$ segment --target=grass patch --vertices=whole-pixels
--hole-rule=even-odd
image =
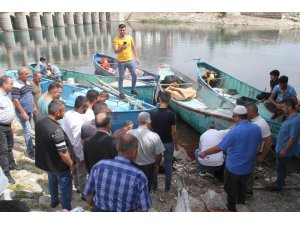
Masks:
[[[139,22],[143,23],[156,24],[165,24],[163,25],[172,24],[187,23],[189,23],[189,21],[183,21],[175,19],[143,19]]]
[[[35,199],[39,199],[39,197],[43,195],[43,193],[37,192],[33,192],[23,191],[29,188],[28,187],[28,186],[20,184],[16,184],[15,186],[11,188],[15,193],[14,199],[27,198]]]

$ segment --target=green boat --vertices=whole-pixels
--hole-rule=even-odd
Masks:
[[[175,75],[181,78],[185,83],[179,87],[181,88],[192,87],[196,90],[196,97],[190,100],[185,100],[181,101],[173,99],[172,97],[170,107],[178,114],[192,127],[196,130],[201,133],[205,132],[209,127],[210,125],[214,125],[216,129],[226,129],[234,124],[232,117],[232,112],[234,105],[227,101],[222,98],[213,92],[208,88],[198,83],[193,81],[185,75],[178,71],[166,65],[164,65],[159,67],[159,73],[161,77],[165,77]],[[169,86],[161,83],[159,86],[161,91],[163,91]]]
[[[118,81],[116,76],[105,76],[90,74],[85,73],[76,71],[61,69],[60,67],[60,71],[62,76],[62,80],[67,82],[74,83],[86,84],[90,85],[91,83],[89,82],[93,82],[103,87],[102,83],[100,83],[98,79],[105,82],[106,83],[117,89],[118,85]],[[125,94],[131,97],[137,98],[146,102],[146,103],[153,104],[154,94],[155,96],[158,80],[159,80],[159,76],[157,74],[157,79],[148,82],[144,81],[138,80],[136,85],[136,89],[140,95],[136,96],[131,94],[131,80],[125,79],[123,83],[124,89]],[[36,72],[36,67],[37,63],[30,63],[29,66],[32,72]]]
[[[273,144],[276,144],[276,140],[279,133],[282,122],[281,122],[280,118],[271,119],[273,113],[267,110],[263,103],[256,100],[256,96],[263,91],[256,88],[219,69],[205,62],[198,60],[196,64],[196,67],[198,75],[198,82],[216,94],[220,97],[231,103],[235,105],[240,104],[244,104],[248,102],[252,102],[256,104],[258,108],[260,114],[268,123],[270,127],[272,135],[273,140]],[[209,85],[207,77],[212,73],[215,75],[213,81]],[[296,155],[299,159],[300,155],[300,138],[297,144],[298,146]]]

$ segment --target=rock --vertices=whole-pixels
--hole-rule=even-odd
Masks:
[[[217,193],[213,190],[209,189],[205,194],[201,196],[202,199],[206,206],[208,210],[208,211],[212,211],[222,209],[227,208],[224,198],[219,194]]]
[[[250,212],[249,208],[245,205],[241,204],[236,204],[237,213],[238,212]]]
[[[207,212],[207,209],[205,203],[201,200],[198,199],[191,196],[189,196],[190,207],[192,212]]]
[[[50,207],[51,201],[51,197],[48,195],[44,196],[40,196],[39,199],[39,206],[42,207]]]

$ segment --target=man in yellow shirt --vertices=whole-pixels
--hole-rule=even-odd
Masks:
[[[131,74],[132,78],[132,84],[131,93],[137,95],[139,93],[135,90],[136,86],[137,77],[136,73],[135,62],[136,62],[137,66],[139,64],[139,60],[134,42],[131,36],[130,35],[126,35],[126,25],[124,24],[119,24],[119,34],[118,36],[114,38],[113,43],[114,51],[117,55],[118,62],[119,78],[118,82],[119,88],[119,92],[120,92],[119,96],[121,99],[125,99],[125,96],[123,90],[123,82],[125,73],[125,69],[128,68]],[[133,59],[132,52],[132,50],[135,57],[135,61]]]

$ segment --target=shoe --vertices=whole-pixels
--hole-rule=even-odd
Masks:
[[[9,165],[8,169],[11,170],[18,170],[21,168],[19,166],[14,163],[10,164],[12,165]]]
[[[214,178],[214,175],[212,173],[206,172],[201,171],[199,174],[201,177],[209,177]]]
[[[131,90],[131,94],[138,95],[140,94],[135,90]]]
[[[253,195],[253,191],[252,190],[248,190],[247,192],[246,190],[246,194],[251,195]]]
[[[59,200],[50,204],[51,208],[54,208],[58,206],[59,204]]]
[[[126,98],[125,94],[122,92],[120,92],[119,97],[119,98],[123,100],[124,99]]]
[[[16,182],[12,176],[11,178],[10,174],[8,177],[7,175],[8,181],[9,183],[13,184],[17,183]]]
[[[279,192],[283,189],[275,187],[273,183],[272,185],[269,185],[264,188],[267,190],[273,192]]]
[[[76,189],[76,193],[79,194],[80,194],[80,190],[78,189]]]

